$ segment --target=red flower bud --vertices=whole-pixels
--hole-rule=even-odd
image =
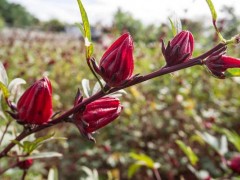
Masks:
[[[39,125],[47,122],[50,118],[52,114],[52,89],[51,84],[47,77],[45,77],[38,81],[37,81],[30,87],[26,90],[19,100],[17,104],[18,117],[19,121],[28,124],[37,124]]]
[[[182,31],[174,37],[168,44],[166,48],[165,47],[163,40],[162,43],[162,52],[165,58],[166,62],[166,66],[168,67],[176,65],[186,61],[189,60],[192,55],[193,50],[194,46],[194,39],[192,34],[188,31]]]
[[[240,155],[236,155],[238,156],[234,156],[228,163],[229,168],[231,169],[235,172],[240,174]]]
[[[223,55],[225,54],[226,47],[224,47],[217,52],[209,56],[205,62],[204,62],[205,64],[208,68],[211,73],[218,78],[222,79],[226,77],[225,75],[225,71],[229,68],[240,68],[240,59],[235,58]]]
[[[21,169],[25,170],[30,168],[31,167],[33,163],[33,159],[26,159],[28,160],[20,161],[17,166]]]
[[[102,77],[106,82],[109,86],[114,87],[118,86],[122,84],[127,80],[131,78],[133,71],[134,67],[133,58],[133,41],[131,35],[127,33],[125,34],[124,34],[115,41],[107,50],[101,58],[99,67],[98,68],[95,64],[94,68],[97,73],[102,76]]]
[[[110,123],[118,117],[122,109],[119,99],[111,97],[103,97],[93,102],[88,104],[83,112],[78,112],[80,113],[75,114],[74,119],[75,117],[75,123],[83,135],[88,137],[88,138],[93,140],[91,133],[105,126]]]

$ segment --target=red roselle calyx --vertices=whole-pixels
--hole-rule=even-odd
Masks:
[[[19,100],[17,104],[18,118],[19,121],[25,124],[34,124],[39,125],[48,122],[52,114],[52,89],[51,84],[48,78],[46,77],[45,77],[37,81],[30,87],[26,90]]]
[[[166,67],[168,67],[176,65],[184,62],[190,59],[191,58],[194,46],[194,39],[192,34],[188,31],[182,31],[179,33],[169,42],[168,43],[167,47],[165,48],[164,42],[162,40],[162,52],[165,58],[166,62]]]
[[[16,165],[21,169],[25,170],[29,169],[32,165],[33,163],[33,159],[26,159],[28,160],[21,161]]]
[[[229,162],[228,160],[228,167],[234,171],[235,172],[239,174],[240,174],[240,155],[236,155],[238,156],[234,156]]]
[[[226,77],[225,74],[226,70],[229,68],[240,68],[240,59],[239,59],[232,57],[223,55],[225,54],[226,47],[224,47],[220,53],[218,52],[215,53],[209,56],[204,63],[212,74],[216,77],[222,79]]]
[[[80,131],[82,135],[87,136],[90,140],[94,140],[94,138],[90,135],[94,132],[110,123],[118,117],[122,109],[119,99],[111,97],[104,97],[88,104],[84,110],[79,112],[74,115],[74,122]]]
[[[108,85],[112,87],[116,87],[121,85],[132,77],[133,69],[134,69],[133,56],[133,41],[131,36],[129,33],[125,33],[127,34],[124,34],[115,41],[107,50],[102,57],[100,61],[99,67],[95,64],[93,62],[93,66],[96,72],[105,80]]]

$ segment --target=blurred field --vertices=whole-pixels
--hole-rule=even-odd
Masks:
[[[135,162],[128,154],[133,152],[138,154],[142,153],[149,156],[156,162],[161,163],[160,172],[162,179],[178,179],[182,176],[186,179],[195,179],[187,166],[189,162],[184,154],[174,142],[179,139],[191,146],[199,158],[198,169],[208,171],[213,177],[222,177],[224,172],[219,165],[220,159],[215,156],[215,152],[206,144],[193,140],[198,131],[207,132],[219,138],[220,134],[214,131],[205,124],[212,122],[216,125],[240,132],[240,116],[239,112],[240,106],[239,90],[240,84],[240,78],[221,80],[216,79],[210,75],[204,67],[195,67],[161,77],[133,87],[126,89],[127,94],[121,98],[124,110],[121,116],[111,124],[101,130],[95,135],[97,143],[93,144],[82,137],[75,126],[66,123],[47,130],[55,133],[56,136],[67,137],[68,141],[52,141],[41,147],[41,151],[56,151],[64,154],[60,160],[56,158],[36,160],[26,179],[46,179],[50,168],[55,166],[58,171],[60,179],[83,179],[86,175],[82,169],[83,166],[97,170],[100,179],[127,179],[128,168]],[[82,90],[81,81],[85,78],[90,80],[92,87],[96,82],[86,65],[83,42],[79,39],[62,34],[47,33],[30,31],[14,30],[0,32],[0,58],[6,67],[9,79],[20,77],[27,81],[25,88],[44,75],[48,75],[53,87],[54,112],[64,111],[71,107],[78,87]],[[156,70],[165,64],[162,56],[160,42],[157,40],[150,43],[143,43],[139,42],[135,44],[135,73],[146,74]],[[211,48],[214,43],[210,43],[209,37],[201,38],[197,32],[193,32],[196,40],[194,57]],[[144,180],[153,179],[153,172],[143,166],[132,178]],[[102,44],[95,42],[94,56],[98,61],[106,49]],[[6,172],[5,179],[19,179],[20,170]],[[240,56],[239,47],[233,47],[229,54],[236,57]],[[170,32],[165,38],[165,43],[171,36]],[[37,135],[46,135],[45,130]],[[229,151],[234,150],[233,146],[229,146]],[[116,36],[109,40],[114,42]]]

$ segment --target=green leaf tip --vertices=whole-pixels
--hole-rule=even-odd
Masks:
[[[206,0],[206,1],[211,12],[212,17],[213,21],[215,21],[216,23],[217,17],[217,12],[216,11],[213,3],[212,0]]]
[[[198,161],[199,160],[197,156],[189,146],[185,145],[183,141],[179,140],[174,141],[176,142],[176,143],[185,154],[188,158],[190,162],[192,165],[196,165],[196,164]]]

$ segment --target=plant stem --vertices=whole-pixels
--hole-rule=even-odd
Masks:
[[[103,84],[102,83],[93,69],[93,68],[90,62],[90,58],[87,58],[87,63],[89,67],[89,68],[94,76],[98,82],[102,90],[104,90]]]
[[[23,173],[21,180],[25,180],[25,178],[27,174],[27,170],[24,170]]]
[[[8,170],[14,168],[18,165],[18,162],[17,162],[13,164],[8,167],[7,168],[0,171],[0,175],[1,175],[7,171]]]
[[[157,180],[161,180],[161,177],[159,172],[158,169],[154,168],[152,170],[156,179]]]
[[[183,69],[191,67],[197,65],[202,65],[203,63],[203,59],[204,59],[214,52],[222,48],[222,47],[226,45],[221,43],[216,46],[207,52],[193,59],[191,59],[186,62],[169,67],[163,68],[151,73],[144,76],[137,77],[133,80],[120,87],[116,87],[111,89],[108,91],[104,90],[106,89],[100,91],[92,96],[84,100],[76,106],[73,107],[58,117],[54,118],[53,120],[46,124],[44,124],[35,128],[34,128],[29,131],[24,131],[17,136],[15,140],[20,141],[29,135],[50,127],[51,127],[59,123],[65,122],[67,121],[63,121],[66,119],[71,115],[77,112],[83,108],[88,104],[104,96],[117,91],[143,82],[157,77],[177,71]],[[10,142],[6,148],[0,153],[0,158],[1,158],[7,155],[7,154],[16,144],[12,142]]]
[[[3,132],[2,136],[0,140],[0,146],[2,142],[7,131],[9,126],[10,125],[12,121],[9,121],[6,125],[6,126]]]

